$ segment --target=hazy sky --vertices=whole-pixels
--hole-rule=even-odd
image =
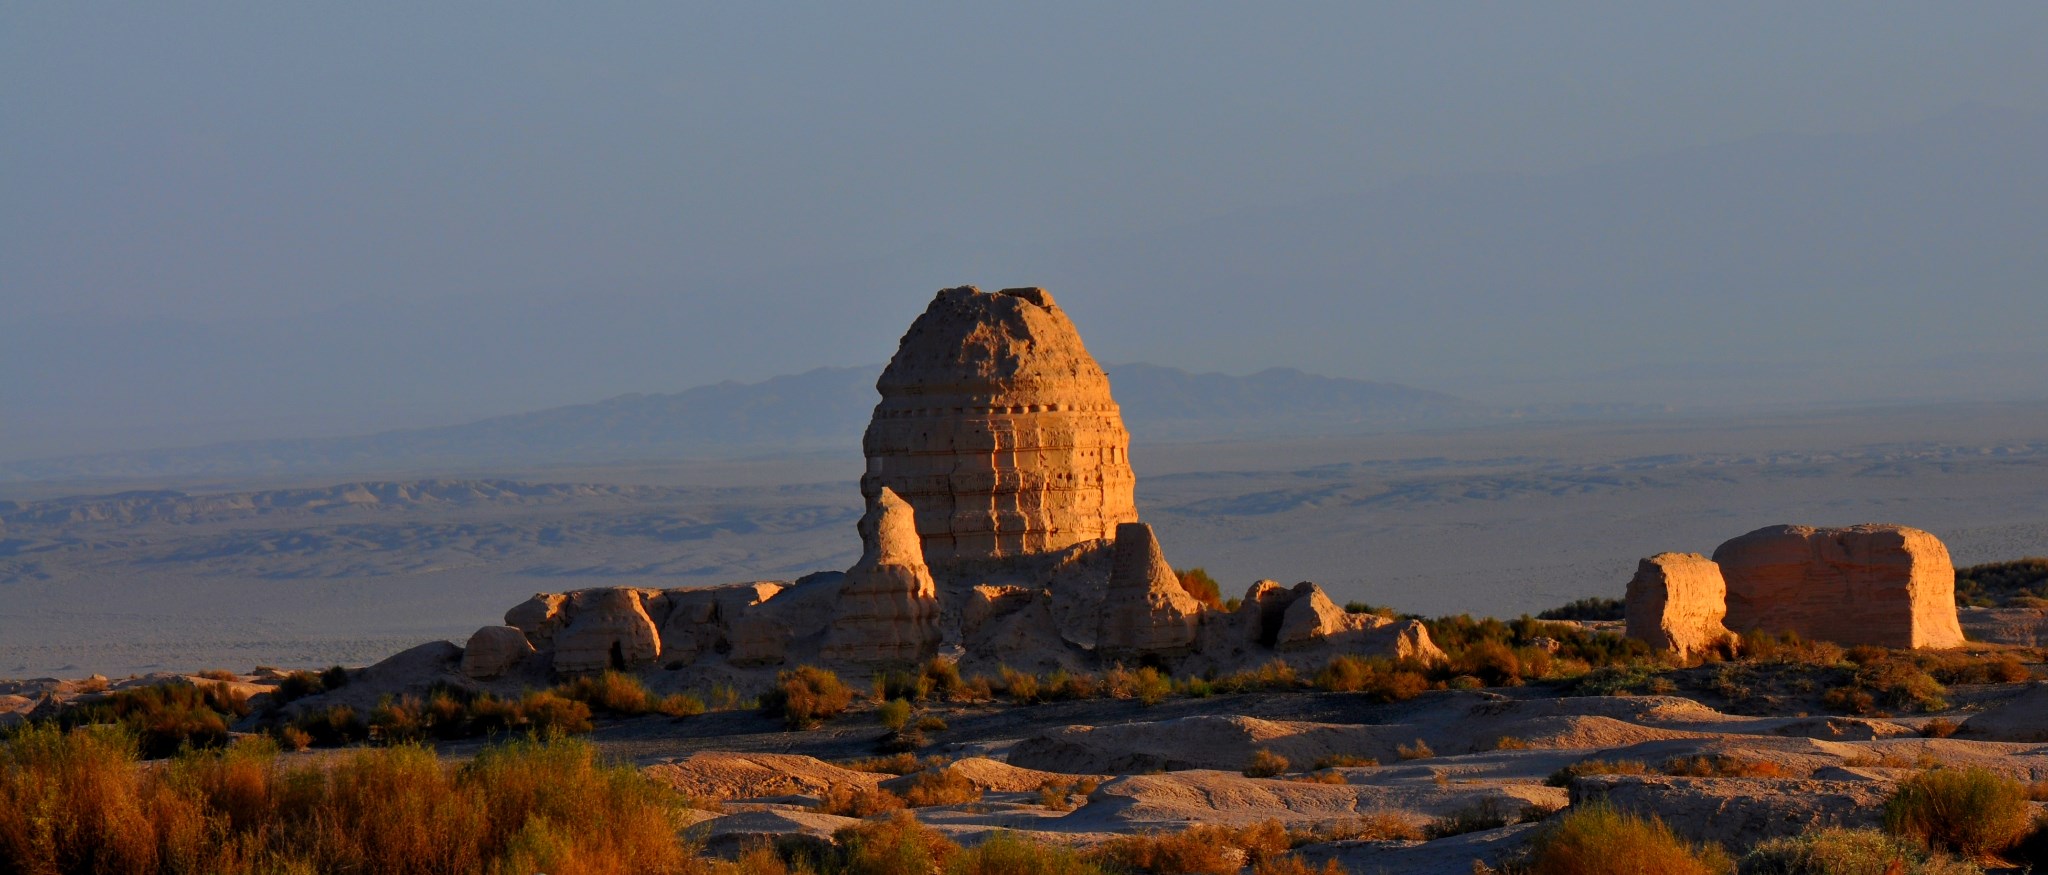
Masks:
[[[1407,179],[1497,171],[1548,174],[1620,158],[1769,135],[1850,133],[1906,125],[1970,104],[2048,113],[2048,3],[1576,3],[486,4],[10,3],[0,4],[0,314],[211,322],[300,318],[341,307],[390,308],[393,320],[435,301],[464,301],[470,312],[634,294],[664,294],[718,319],[725,285],[819,265],[913,256],[934,269],[892,291],[874,325],[902,326],[936,287],[974,280],[990,287],[1038,280],[977,272],[986,249],[1113,238],[1226,213],[1371,190]],[[882,359],[895,336],[887,331],[871,346],[781,352],[773,363],[738,352],[664,364],[659,380],[601,376],[530,399],[509,390],[474,404],[495,410],[560,402],[607,384],[626,392]],[[841,319],[840,288],[753,287],[784,318]],[[1233,364],[1293,364],[1287,337],[1244,338]],[[1144,352],[1121,322],[1088,333],[1097,350]],[[759,346],[744,323],[691,339]],[[1078,312],[1105,289],[1056,289]]]

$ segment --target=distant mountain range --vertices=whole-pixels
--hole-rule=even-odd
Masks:
[[[489,418],[454,426],[390,431],[365,436],[232,442],[195,447],[69,457],[0,464],[0,482],[88,478],[282,474],[645,460],[832,450],[854,453],[876,400],[876,368],[823,368],[755,383],[724,382],[671,394],[628,394],[592,403]],[[1488,408],[1442,393],[1395,384],[1327,377],[1279,367],[1246,376],[1191,372],[1147,363],[1107,368],[1129,429],[1140,442],[1340,433],[1476,423],[1531,413]],[[1592,409],[1543,409],[1535,413],[1567,417],[1655,413],[1652,408],[1626,407]]]

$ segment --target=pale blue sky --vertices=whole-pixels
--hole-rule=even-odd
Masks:
[[[1628,158],[1765,138],[1886,132],[1973,106],[2048,114],[2048,3],[1664,3],[398,4],[22,3],[0,3],[0,307],[35,336],[124,336],[105,319],[291,332],[297,318],[411,321],[407,336],[464,338],[466,320],[501,325],[504,345],[530,344],[558,383],[508,369],[442,385],[360,335],[357,384],[273,388],[335,415],[289,412],[235,434],[342,430],[512,409],[880,359],[933,289],[966,281],[995,286],[1067,278],[1060,295],[1104,358],[1239,370],[1277,363],[1466,392],[1548,366],[1535,353],[1491,370],[1319,351],[1270,328],[1246,337],[1212,325],[1218,357],[1177,360],[1130,312],[1174,306],[1175,291],[1094,275],[1050,255],[1224,215],[1374,191],[1407,180],[1497,172],[1548,175]],[[122,383],[131,369],[249,368],[249,362],[151,360],[110,366],[102,377],[32,372],[42,391],[13,390],[15,413],[56,421],[101,408],[68,433],[153,421],[120,398],[206,398],[204,387]],[[666,300],[664,335],[687,351],[580,367],[581,337],[545,339],[559,323],[526,308],[637,300]],[[1246,291],[1307,313],[1356,290],[1279,286]],[[35,407],[59,394],[101,404]],[[1559,357],[1558,380],[1590,367]]]

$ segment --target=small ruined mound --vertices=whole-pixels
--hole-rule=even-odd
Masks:
[[[1865,644],[1899,648],[1950,648],[1964,644],[1954,601],[1954,568],[1945,545],[1930,533],[1899,525],[1867,524],[1843,528],[1778,525],[1757,530],[1723,543],[1713,554],[1727,583],[1727,627],[1739,632],[1757,629],[1795,632],[1802,636],[1846,645]]]
[[[1043,289],[1030,288],[984,293],[970,286],[941,291],[906,333],[876,386],[882,396],[862,442],[868,468],[861,481],[862,494],[872,498],[887,486],[914,507],[927,561],[943,570],[956,562],[1052,552],[1081,542],[1111,538],[1117,524],[1137,519],[1128,454],[1129,439],[1105,374],[1086,349],[1071,321]]]
[[[606,588],[575,593],[571,601],[573,619],[554,638],[553,668],[561,674],[584,674],[612,669],[621,671],[654,663],[660,655],[660,633],[645,610],[640,592],[622,588]]]
[[[1723,621],[1727,612],[1727,591],[1719,565],[1697,553],[1662,553],[1641,560],[1634,578],[1628,584],[1626,598],[1627,636],[1650,644],[1653,648],[1674,653],[1682,658],[1706,652],[1731,636]]]
[[[718,799],[760,798],[788,795],[816,795],[834,786],[844,785],[870,787],[878,785],[884,776],[843,768],[808,756],[725,752],[700,752],[681,759],[645,766],[641,771],[658,782],[688,795]]]
[[[1180,586],[1177,576],[1166,561],[1149,524],[1133,522],[1117,525],[1112,567],[1101,610],[1101,621],[1095,639],[1097,652],[1111,659],[1183,654],[1193,645],[1203,606]]]
[[[936,587],[923,558],[912,509],[891,490],[883,486],[858,526],[865,547],[862,559],[848,571],[820,658],[828,661],[883,665],[905,665],[920,662],[934,655],[941,639]]]
[[[510,626],[486,626],[471,635],[463,649],[460,670],[466,677],[482,680],[494,679],[511,671],[536,650],[521,629]]]

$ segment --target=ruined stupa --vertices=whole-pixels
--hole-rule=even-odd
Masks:
[[[871,502],[887,486],[913,507],[927,561],[937,570],[960,563],[1050,553],[1080,543],[1114,538],[1118,524],[1137,520],[1128,436],[1105,374],[1086,349],[1071,321],[1043,288],[1018,288],[989,293],[967,286],[942,290],[909,329],[877,384],[881,397],[862,442],[867,463],[860,489]]]
[[[864,553],[849,570],[816,572],[791,581],[754,581],[704,588],[609,588],[537,595],[506,613],[504,625],[481,628],[459,656],[463,683],[515,684],[613,670],[637,672],[673,689],[725,684],[756,688],[789,665],[875,672],[913,668],[935,655],[955,659],[963,671],[1089,671],[1132,664],[1225,674],[1279,661],[1309,673],[1345,652],[1427,662],[1443,658],[1420,622],[1346,612],[1312,582],[1285,591],[1269,581],[1253,586],[1241,611],[1208,608],[1184,590],[1150,526],[1138,523],[1126,432],[1105,374],[1084,347],[1072,323],[1042,288],[986,292],[962,286],[941,291],[908,331],[877,385],[881,396],[864,439],[866,513],[857,527]]]

